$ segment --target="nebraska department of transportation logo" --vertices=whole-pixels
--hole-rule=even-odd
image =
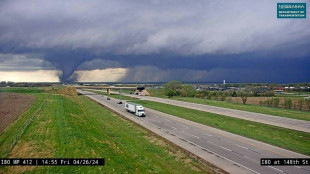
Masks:
[[[306,3],[277,3],[277,18],[306,18]]]

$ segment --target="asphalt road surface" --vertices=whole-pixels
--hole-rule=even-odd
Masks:
[[[123,104],[117,104],[117,99],[106,100],[107,97],[97,94],[91,92],[78,90],[78,92],[85,95],[90,98],[107,107],[127,118],[139,124],[171,142],[222,169],[230,173],[286,173],[299,174],[310,173],[310,166],[260,166],[260,158],[310,158],[304,155],[273,146],[247,138],[233,134],[210,127],[197,123],[177,117],[146,108],[147,117],[138,117],[133,114],[126,111]]]
[[[126,94],[122,93],[122,95],[135,97],[144,100],[153,101],[168,104],[182,107],[187,108],[203,111],[217,114],[243,119],[256,122],[272,125],[285,128],[301,131],[310,133],[310,121],[306,121],[302,120],[288,118],[257,113],[238,110],[219,107],[207,105],[193,103],[174,100],[154,97],[144,96]]]

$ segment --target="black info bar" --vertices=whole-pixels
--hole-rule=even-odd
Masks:
[[[0,158],[0,166],[104,166],[105,164],[105,159],[103,158]]]
[[[310,164],[310,158],[261,158],[261,165],[264,166],[309,166]]]

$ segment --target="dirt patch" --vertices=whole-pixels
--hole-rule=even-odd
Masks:
[[[268,100],[270,100],[273,98],[271,97],[248,97],[247,100],[246,104],[259,105],[260,100],[261,101],[264,102]],[[304,98],[290,98],[292,101],[292,108],[297,109],[298,109],[298,101]],[[275,98],[279,98],[280,100],[278,107],[284,108],[285,107],[284,105],[285,97],[272,97]],[[232,97],[231,100],[231,102],[236,103],[242,103],[242,101],[240,97]],[[303,103],[302,110],[307,110],[307,107],[305,103]]]
[[[51,153],[47,150],[46,149],[43,151],[38,150],[38,147],[34,144],[30,142],[23,142],[19,145],[14,147],[10,154],[10,158],[39,158],[43,156],[46,157],[52,157]],[[28,171],[30,171],[36,168],[36,166],[16,166],[12,167],[8,167],[8,173],[22,173]],[[48,147],[51,146],[48,142],[43,143]]]
[[[169,155],[170,155],[176,158],[176,160],[182,161],[183,163],[187,164],[192,162],[192,159],[187,157],[185,154],[186,153],[183,153],[179,150],[178,149],[169,147],[169,145],[164,141],[155,137],[151,136],[145,136],[146,139],[152,143],[155,144],[159,146],[166,147],[164,148],[168,149],[168,151]],[[197,168],[193,167],[194,170],[199,171]]]
[[[12,123],[21,115],[33,104],[36,99],[36,97],[28,95],[11,93],[0,93],[0,133],[2,132]]]
[[[201,160],[200,159],[200,164],[198,163],[194,163],[194,159],[195,160],[199,161],[199,159],[195,157],[197,156],[192,155],[186,151],[181,150],[183,149],[176,148],[169,143],[167,142],[163,139],[157,137],[152,133],[148,133],[148,135],[146,136],[144,136],[148,141],[154,144],[159,146],[164,147],[171,157],[175,158],[175,160],[180,161],[185,165],[187,165],[191,167],[191,169],[197,172],[210,173],[227,173],[221,170],[209,163],[207,163]]]
[[[25,157],[24,154],[27,154],[24,152],[29,152],[34,149],[32,147],[29,143],[24,143],[21,147],[17,148],[15,147],[12,152],[12,153],[17,154],[10,157],[15,158],[20,158],[24,157],[25,158],[29,158],[29,156]],[[16,166],[12,167],[8,167],[8,173],[21,173],[27,171],[32,170],[36,167],[32,166]]]
[[[43,150],[39,150],[38,146],[35,144],[31,142],[23,142],[17,146],[14,147],[9,156],[11,157],[9,158],[39,158],[43,156],[46,157],[50,157],[52,156],[50,151],[47,149],[51,149],[52,147],[50,143],[46,141],[41,143],[48,147]]]
[[[271,98],[272,97],[248,97],[247,100],[247,102],[245,103],[250,104],[259,105],[259,101],[265,101]],[[231,101],[235,103],[242,103],[242,101],[240,97],[232,97],[232,100]]]

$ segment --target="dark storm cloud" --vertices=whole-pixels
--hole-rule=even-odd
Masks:
[[[221,78],[243,69],[249,77],[239,75],[236,79],[241,81],[253,78],[256,74],[261,76],[260,70],[266,72],[275,73],[275,70],[294,71],[307,73],[306,66],[309,66],[310,24],[309,20],[281,19],[276,18],[276,1],[259,1],[233,0],[208,1],[154,0],[147,1],[141,0],[96,0],[86,1],[76,0],[62,1],[58,0],[48,1],[31,0],[25,1],[0,1],[0,53],[21,55],[40,54],[45,61],[63,71],[61,80],[66,81],[76,69],[97,69],[111,67],[122,67],[129,68],[133,72],[137,71],[136,67],[153,67],[154,75],[156,70],[168,70],[172,75],[168,75],[171,79],[176,78],[183,81],[182,76],[174,75],[188,70],[193,74],[197,70],[201,70],[217,72],[214,76]],[[90,62],[95,59],[102,60],[102,64]],[[307,79],[303,77],[295,77],[296,81]],[[276,80],[282,76],[270,76]],[[14,68],[19,69],[16,62]]]
[[[43,70],[41,69],[48,70],[55,70],[56,67],[52,64],[44,59],[39,55],[28,55],[8,54],[1,54],[0,52],[0,70],[3,71],[17,71],[15,70],[22,71],[26,71]]]

